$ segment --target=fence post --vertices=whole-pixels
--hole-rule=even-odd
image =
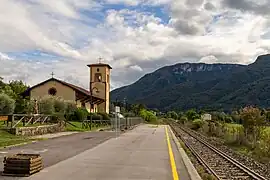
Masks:
[[[13,127],[14,117],[14,115],[12,115],[11,123],[11,127]]]

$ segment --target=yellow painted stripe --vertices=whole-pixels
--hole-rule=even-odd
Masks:
[[[178,174],[175,161],[171,145],[169,136],[167,126],[165,128],[167,142],[169,154],[171,167],[172,171],[173,180],[179,180],[178,175]]]

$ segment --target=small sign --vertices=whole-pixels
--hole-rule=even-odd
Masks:
[[[8,116],[0,116],[0,121],[7,121],[8,120]]]
[[[115,106],[115,111],[116,113],[120,113],[120,107],[119,106]]]

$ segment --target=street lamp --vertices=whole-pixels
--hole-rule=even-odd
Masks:
[[[125,96],[124,101],[125,114],[126,128],[125,129],[129,128],[128,127],[128,119],[127,121],[128,115],[127,108],[127,104],[126,100],[127,100]]]

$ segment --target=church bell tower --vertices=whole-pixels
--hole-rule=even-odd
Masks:
[[[100,63],[86,65],[90,68],[90,93],[92,90],[92,95],[95,96],[96,96],[105,100],[104,102],[98,105],[98,112],[104,112],[109,113],[110,86],[110,70],[112,69],[110,65],[108,64],[103,63],[99,62]],[[91,110],[92,112],[92,107]]]

